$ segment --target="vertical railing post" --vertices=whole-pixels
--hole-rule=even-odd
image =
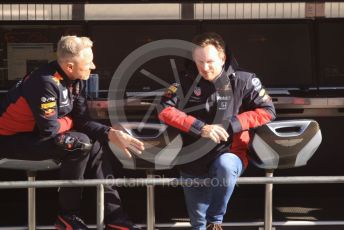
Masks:
[[[99,184],[98,186],[97,184],[97,230],[103,230],[104,226],[104,186],[103,184]]]
[[[147,183],[147,230],[154,230],[155,228],[155,213],[154,196],[154,185],[148,185]],[[147,170],[147,178],[154,178],[154,175],[151,170]]]
[[[272,216],[273,212],[272,201],[273,192],[272,194],[273,188],[273,184],[271,183],[266,183],[265,188],[265,217],[264,226],[264,230],[272,230]],[[266,177],[268,178],[273,177],[273,170],[266,170]]]
[[[36,200],[35,187],[28,187],[28,229],[31,230],[36,230]],[[29,183],[30,182],[36,181],[35,180],[36,173],[32,171],[28,171],[27,174]]]

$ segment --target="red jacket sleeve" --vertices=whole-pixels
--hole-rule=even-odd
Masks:
[[[176,93],[178,89],[179,85],[177,84],[172,84],[166,91],[163,97],[162,96],[161,104],[163,108],[159,113],[159,119],[163,122],[184,132],[186,132],[192,135],[196,135],[197,136],[201,135],[201,129],[206,124],[202,121],[190,115],[188,115],[184,112],[176,108],[178,104],[179,100]]]
[[[66,131],[69,131],[73,126],[73,122],[71,118],[67,116],[60,118],[57,119],[57,120],[60,126],[59,131],[58,129],[58,133],[62,133]]]
[[[251,75],[253,76],[247,80],[245,90],[245,95],[242,102],[241,110],[242,112],[232,118],[230,122],[233,132],[236,133],[253,128],[260,126],[269,122],[274,119],[275,119],[276,115],[274,106],[272,100],[266,91],[261,84],[259,79],[255,75]]]

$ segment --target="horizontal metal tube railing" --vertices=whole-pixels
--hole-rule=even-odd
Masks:
[[[143,186],[153,186],[157,185],[164,186],[189,186],[212,185],[211,181],[204,179],[195,180],[176,178],[120,178],[118,179],[99,179],[77,180],[55,180],[33,181],[6,181],[0,182],[0,189],[23,188],[37,188],[60,187],[88,187],[93,186],[97,187],[97,224],[96,226],[98,230],[103,229],[103,213],[104,191],[103,186],[109,185],[112,186],[126,186],[130,187]],[[290,176],[288,177],[240,177],[237,182],[239,184],[306,184],[329,183],[344,183],[344,176]],[[324,221],[331,225],[343,225],[344,221]],[[319,223],[310,222],[301,225],[318,225]],[[280,225],[276,222],[271,222],[270,225]],[[237,223],[243,226],[248,223]],[[281,223],[281,225],[285,225],[287,223]]]
[[[209,182],[205,180],[199,180],[195,181],[186,179],[166,178],[139,178],[135,179],[129,178],[120,178],[118,179],[98,179],[76,180],[55,180],[29,181],[6,181],[0,182],[0,189],[17,188],[23,188],[34,187],[38,188],[49,187],[85,187],[96,186],[101,184],[105,185],[126,186],[131,187],[151,185],[170,186],[178,186],[201,185],[208,185]],[[306,184],[329,183],[344,183],[344,176],[291,176],[289,177],[274,177],[270,178],[262,177],[242,177],[238,179],[237,184],[265,184],[269,183],[278,184]]]
[[[274,221],[272,226],[291,226],[289,227],[296,226],[333,226],[344,225],[344,221]],[[249,222],[223,222],[221,225],[224,227],[260,227],[264,226],[264,222],[262,221],[253,221]],[[159,228],[190,228],[191,226],[189,222],[177,222],[175,223],[157,223],[155,226]],[[27,227],[21,226],[14,226],[10,227],[6,226],[8,227],[0,227],[0,230],[27,230]],[[44,225],[42,226],[37,226],[36,230],[41,230],[55,229],[57,228],[51,225]],[[89,225],[87,226],[91,229],[95,229],[97,225]],[[147,226],[144,224],[140,224],[137,226],[145,228]]]

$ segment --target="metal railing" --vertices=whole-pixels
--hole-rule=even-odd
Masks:
[[[173,178],[151,178],[134,178],[104,179],[72,180],[56,180],[34,181],[10,181],[0,182],[0,189],[31,188],[67,187],[97,187],[97,224],[96,226],[98,230],[103,229],[104,211],[104,186],[128,186],[132,187],[137,186],[147,186],[147,229],[150,230],[154,229],[155,225],[154,200],[154,186],[192,186],[195,182],[198,185],[209,185],[209,180],[201,180],[193,181],[185,179]],[[271,188],[271,195],[272,193],[272,184],[323,184],[344,183],[344,176],[301,176],[279,177],[268,177],[244,177],[238,178],[237,184],[265,184]],[[260,223],[262,222],[252,223],[255,226],[260,226],[265,225],[265,229],[271,229],[272,224],[277,225],[310,225],[310,221],[306,221],[296,224],[295,221],[292,223],[283,224],[279,222],[272,222],[272,218],[270,223]],[[344,225],[344,221],[319,221],[319,223],[312,222],[312,225]],[[265,205],[271,210],[265,210],[268,214],[272,214],[272,203],[270,203]],[[267,203],[272,201],[266,200]],[[223,226],[227,226],[225,222]]]

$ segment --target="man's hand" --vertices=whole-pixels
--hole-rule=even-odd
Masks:
[[[125,133],[122,131],[111,128],[108,133],[108,137],[110,142],[116,145],[127,154],[130,159],[132,156],[129,150],[131,150],[136,153],[139,154],[141,154],[144,149],[144,143],[135,138],[130,135]]]
[[[210,138],[212,140],[216,143],[220,143],[222,141],[227,141],[229,135],[225,129],[222,126],[218,125],[204,125],[201,131],[201,136],[206,138]]]

